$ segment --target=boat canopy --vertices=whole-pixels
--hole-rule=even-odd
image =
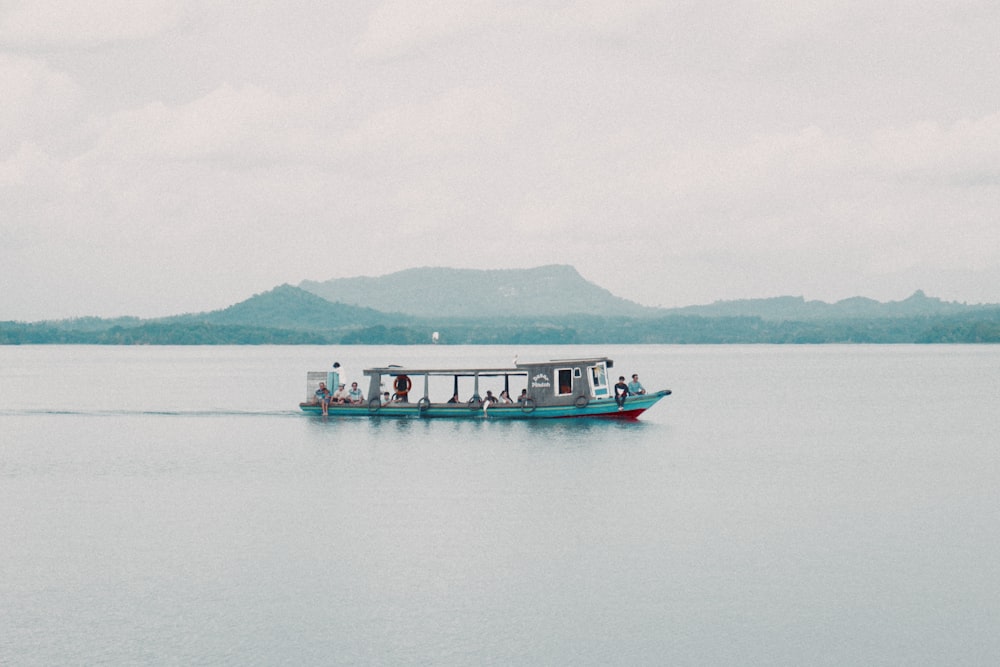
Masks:
[[[404,375],[461,376],[498,376],[519,374],[523,375],[527,373],[527,369],[521,368],[457,368],[453,369],[439,368],[415,368],[395,366],[377,367],[363,370],[365,375]]]
[[[396,365],[368,368],[363,371],[365,375],[388,375],[392,376],[401,375],[464,376],[490,376],[523,375],[536,368],[541,367],[588,365],[604,363],[607,368],[613,368],[613,361],[606,357],[595,357],[591,358],[560,359],[532,362],[523,362],[515,361],[514,367],[478,368],[415,368]]]

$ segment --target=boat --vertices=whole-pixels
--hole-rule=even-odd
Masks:
[[[672,391],[665,389],[628,396],[621,407],[617,404],[609,369],[613,368],[613,361],[605,356],[532,362],[515,362],[509,367],[485,368],[406,368],[396,365],[368,368],[363,371],[367,379],[367,389],[362,400],[353,404],[329,403],[328,415],[340,417],[370,417],[480,419],[600,418],[634,420]],[[323,415],[323,408],[314,394],[322,381],[332,390],[337,388],[338,374],[322,371],[309,371],[307,375],[307,399],[299,405],[306,414]],[[401,377],[408,378],[408,395],[402,401],[394,394],[387,395]],[[490,400],[495,392],[498,399],[503,391],[514,400],[508,403]],[[463,392],[467,399],[459,399]]]

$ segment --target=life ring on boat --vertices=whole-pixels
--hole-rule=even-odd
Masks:
[[[577,408],[583,408],[587,406],[590,401],[589,397],[584,394],[580,394],[576,399],[574,403]]]
[[[379,398],[376,397],[371,399],[368,403],[368,408],[369,412],[377,412],[381,406],[381,402]]]
[[[536,403],[534,399],[528,398],[521,402],[521,409],[523,413],[529,414],[535,411],[536,407]]]
[[[431,402],[428,397],[424,396],[417,402],[417,407],[420,412],[425,412],[430,408]]]
[[[474,411],[478,410],[482,407],[483,403],[482,399],[477,395],[473,395],[467,402],[469,409]]]

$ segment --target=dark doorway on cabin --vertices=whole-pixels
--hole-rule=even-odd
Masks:
[[[568,394],[572,393],[572,369],[557,369],[557,383],[559,394]]]

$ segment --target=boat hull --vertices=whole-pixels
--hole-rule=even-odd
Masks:
[[[369,405],[330,405],[327,416],[336,417],[399,418],[420,419],[464,419],[519,420],[596,418],[634,420],[664,397],[671,394],[671,390],[661,390],[638,396],[630,396],[621,411],[613,399],[592,400],[583,405],[570,404],[552,405],[530,405],[524,406],[516,404],[498,405],[485,409],[480,405],[457,404],[441,404],[395,403],[380,406],[377,401]],[[317,403],[300,403],[300,409],[307,414],[322,415],[322,407]]]

